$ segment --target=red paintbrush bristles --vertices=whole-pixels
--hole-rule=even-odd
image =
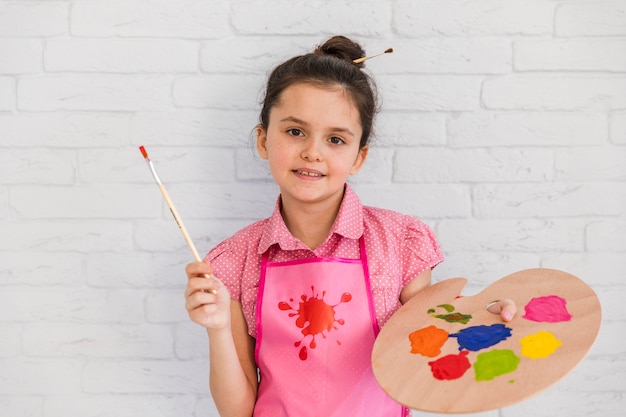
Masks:
[[[144,146],[140,146],[139,149],[140,150],[142,154],[145,159],[148,159],[148,154]]]

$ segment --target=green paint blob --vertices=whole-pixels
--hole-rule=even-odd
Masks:
[[[442,304],[437,306],[437,307],[443,308],[449,313],[453,312],[455,308],[455,307],[449,304]]]
[[[435,313],[435,309],[432,308],[427,310],[427,314],[431,314]]]
[[[442,319],[450,323],[458,323],[467,324],[472,317],[471,315],[463,314],[457,312],[457,313],[444,314],[434,315],[435,319],[436,318]]]
[[[478,354],[476,358],[476,362],[473,365],[477,382],[478,381],[493,380],[495,377],[515,371],[520,361],[519,357],[515,355],[513,351],[508,349],[503,350],[494,350]]]

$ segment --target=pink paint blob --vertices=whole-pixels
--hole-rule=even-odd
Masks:
[[[567,302],[564,298],[554,295],[533,298],[525,307],[525,314],[522,318],[537,322],[559,322],[571,320],[572,316],[567,310],[566,306]]]

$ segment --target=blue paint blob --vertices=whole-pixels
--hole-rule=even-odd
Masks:
[[[478,351],[497,344],[505,340],[511,336],[511,329],[502,324],[494,324],[489,326],[481,325],[465,328],[454,334],[450,334],[449,337],[456,337],[459,345],[459,350]]]

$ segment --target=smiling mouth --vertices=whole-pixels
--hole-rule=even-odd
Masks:
[[[299,170],[294,170],[294,172],[300,175],[302,175],[312,177],[320,177],[324,176],[323,174],[309,171]]]

